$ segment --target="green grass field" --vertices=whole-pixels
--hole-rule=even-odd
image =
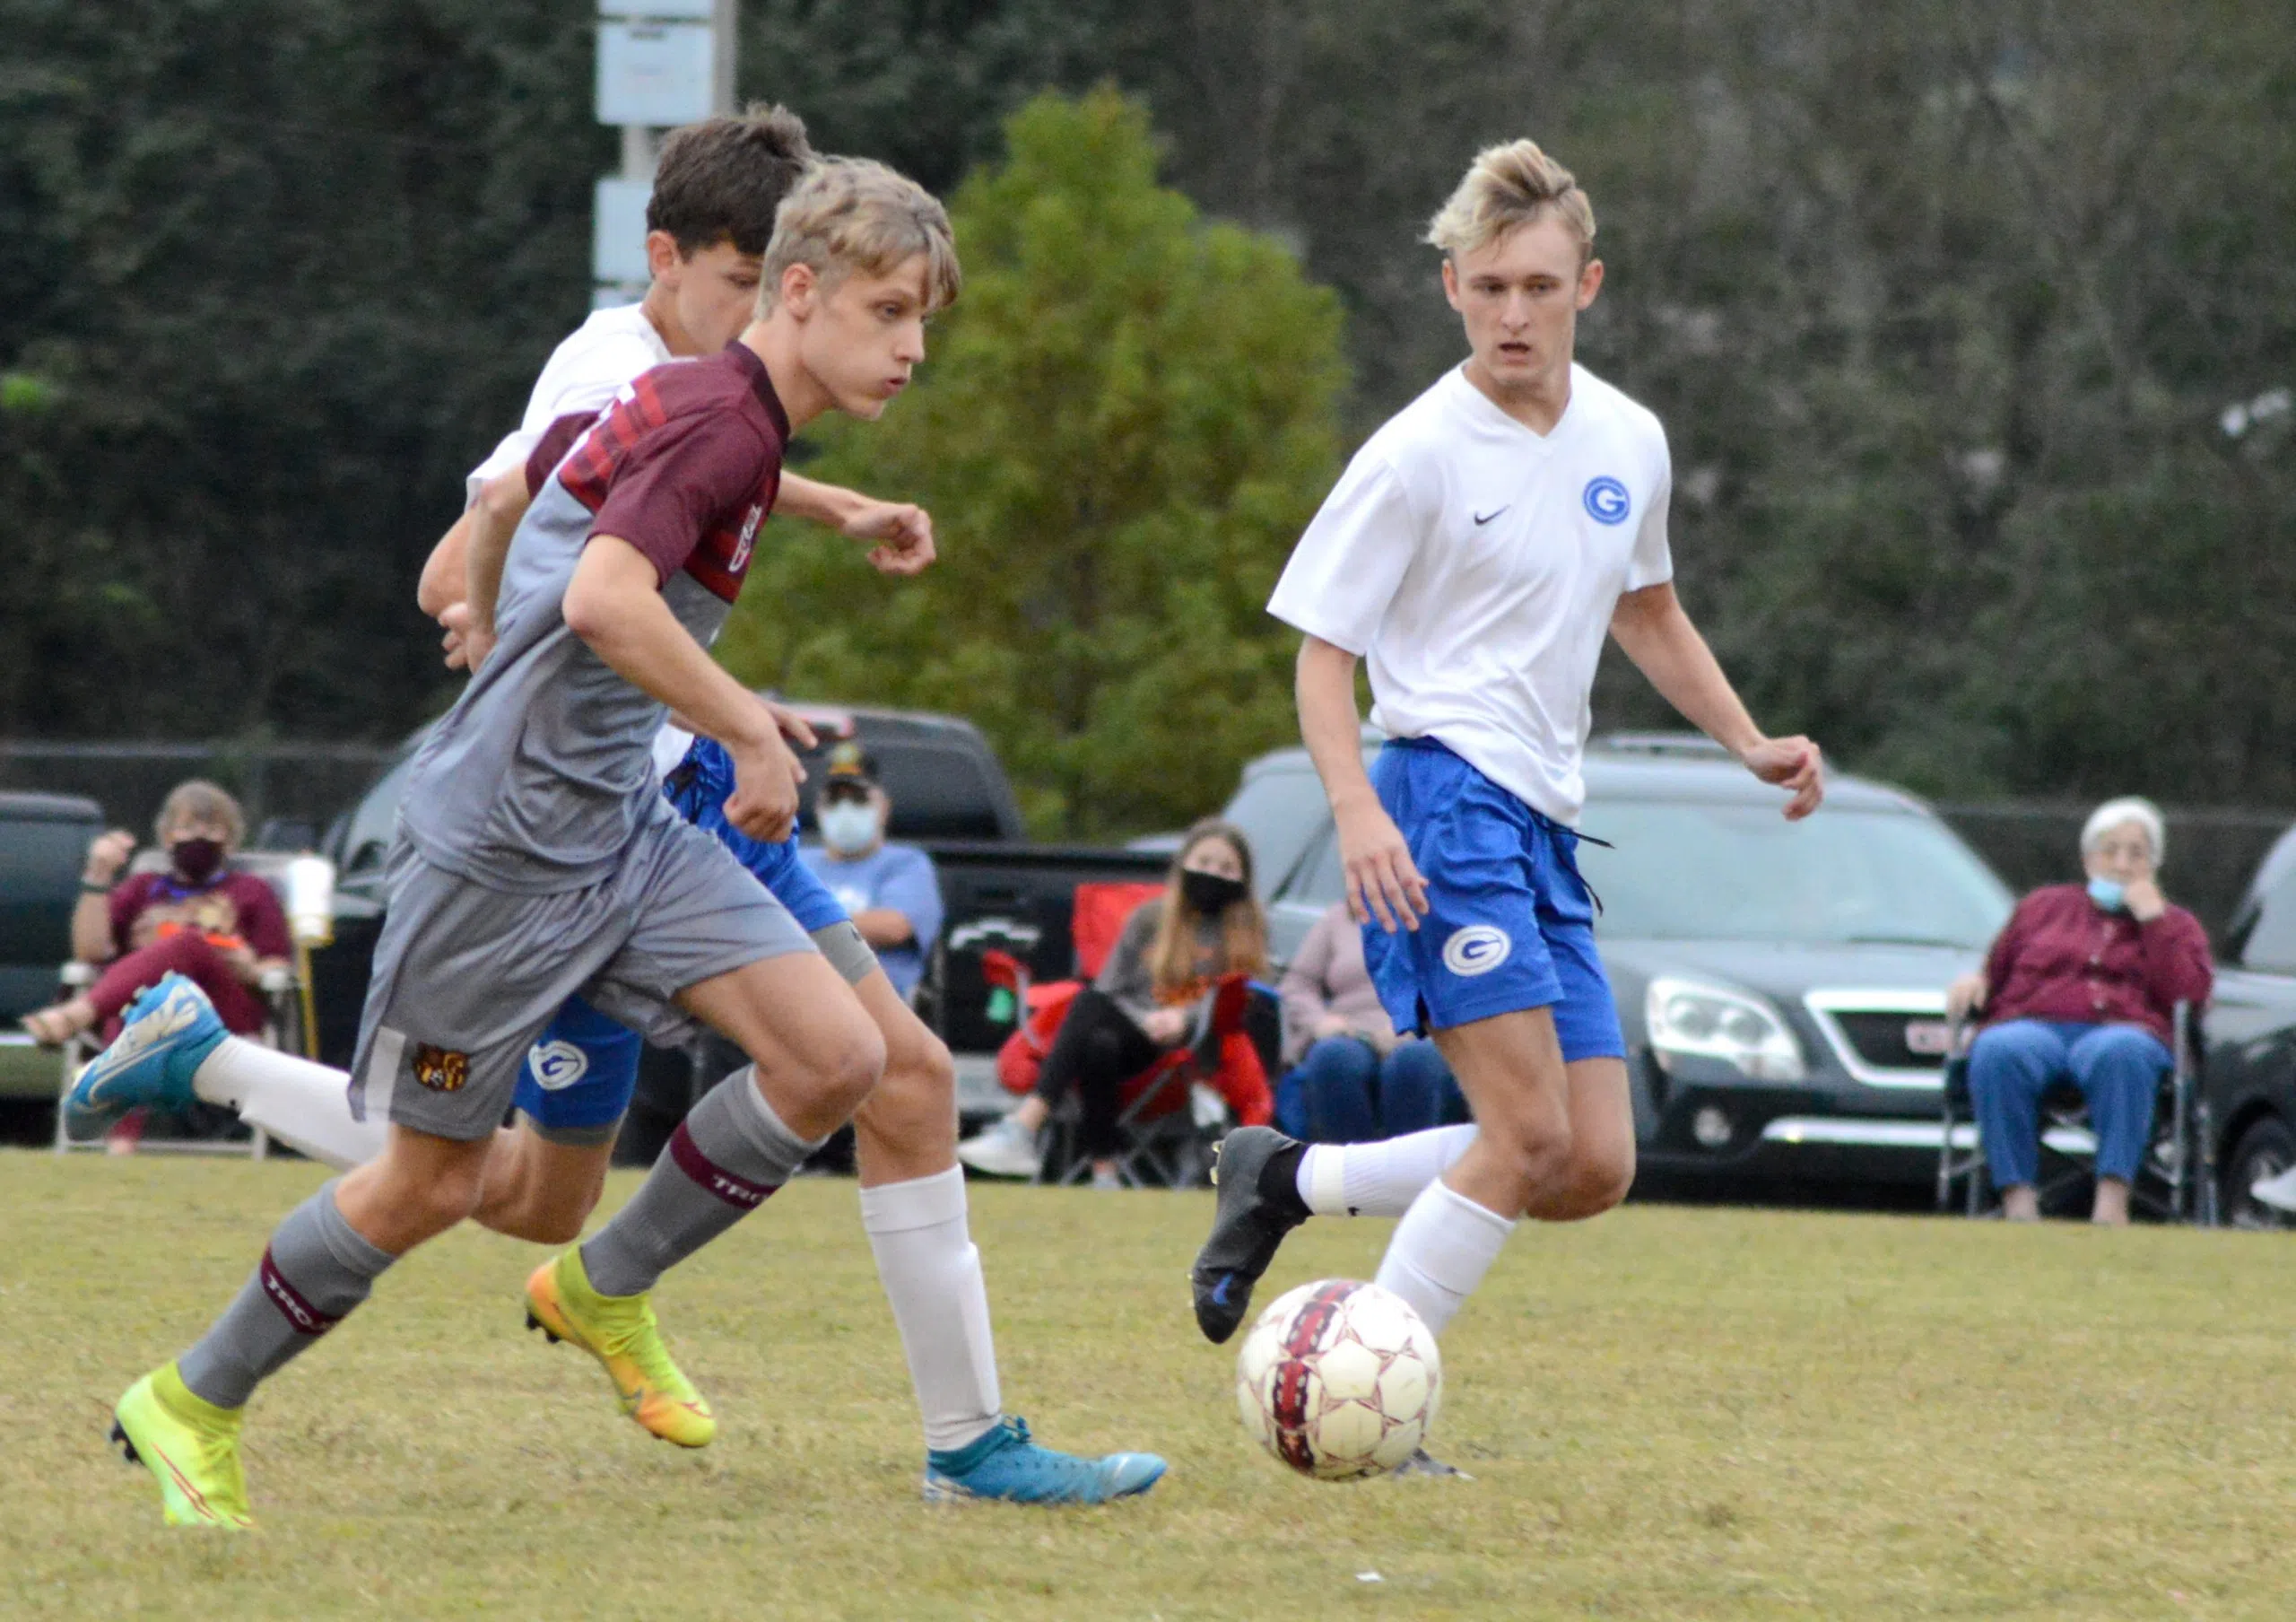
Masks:
[[[1161,1450],[1173,1470],[1148,1499],[1084,1513],[924,1504],[908,1385],[846,1182],[803,1181],[668,1281],[657,1298],[674,1343],[722,1417],[714,1447],[681,1454],[621,1418],[588,1360],[522,1331],[518,1285],[539,1252],[475,1231],[455,1234],[396,1269],[371,1304],[257,1399],[247,1452],[261,1533],[241,1539],[162,1530],[150,1483],[101,1445],[109,1402],[129,1379],[188,1341],[247,1273],[274,1217],[321,1179],[308,1164],[54,1158],[0,1152],[0,1320],[11,1361],[0,1530],[0,1614],[48,1616],[1065,1618],[1404,1617],[1808,1618],[2284,1618],[2296,1612],[2296,1308],[2283,1242],[2255,1236],[1638,1205],[1577,1230],[1524,1231],[1446,1342],[1448,1389],[1439,1449],[1478,1478],[1323,1487],[1292,1478],[1246,1444],[1231,1408],[1230,1350],[1202,1344],[1187,1314],[1183,1273],[1208,1213],[1208,1198],[975,1187],[975,1218],[998,1318],[1006,1401],[1056,1445]],[[1268,1284],[1372,1270],[1387,1224],[1319,1223],[1293,1238]]]

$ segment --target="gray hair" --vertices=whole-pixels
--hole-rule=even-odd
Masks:
[[[2141,797],[2131,796],[2111,799],[2098,807],[2087,818],[2080,837],[2080,850],[2084,856],[2092,850],[2109,832],[2129,823],[2135,823],[2144,833],[2151,846],[2153,866],[2158,868],[2165,864],[2165,826],[2161,813],[2152,802]]]

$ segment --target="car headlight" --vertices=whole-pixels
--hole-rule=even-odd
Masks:
[[[1749,1079],[1790,1083],[1805,1078],[1806,1068],[1801,1046],[1778,1010],[1763,998],[1700,981],[1662,975],[1650,982],[1646,998],[1646,1024],[1651,1045],[1661,1068],[1671,1072],[1675,1060],[1691,1056],[1726,1061]]]

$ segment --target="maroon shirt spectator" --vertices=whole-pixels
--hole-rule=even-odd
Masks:
[[[88,991],[25,1017],[24,1025],[39,1041],[55,1043],[95,1029],[107,1042],[117,1034],[122,1013],[136,995],[173,971],[188,976],[207,993],[228,1028],[238,1034],[259,1034],[268,1012],[255,988],[265,966],[289,958],[293,945],[283,908],[268,885],[254,876],[230,871],[227,865],[244,832],[237,802],[215,785],[196,780],[177,786],[162,807],[155,832],[170,859],[170,870],[113,880],[132,852],[134,838],[123,830],[106,833],[92,842],[73,929],[75,956],[104,969]]]
[[[2149,922],[2141,922],[2126,911],[2101,911],[2082,885],[2069,884],[2036,889],[2022,901],[1988,952],[1985,971],[1987,1025],[2023,1018],[2094,1024],[2139,1024],[2168,1044],[2171,1041],[2175,1003],[2204,1004],[2213,986],[2212,954],[2205,930],[2193,913],[2172,903]]]

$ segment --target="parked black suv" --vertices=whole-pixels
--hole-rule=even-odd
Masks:
[[[2281,837],[2259,866],[2227,935],[2211,1007],[2204,1023],[2206,1066],[2204,1084],[2223,1221],[2242,1227],[2290,1226],[2295,1220],[2255,1200],[2248,1191],[2255,1182],[2296,1164],[2296,828]]]
[[[1603,904],[1595,929],[1624,1026],[1641,1164],[1655,1170],[1749,1177],[1849,1177],[1918,1184],[1935,1178],[1946,984],[1975,965],[2013,905],[2010,893],[1979,858],[1919,800],[1850,776],[1831,779],[1825,809],[1801,824],[1782,819],[1782,798],[1703,739],[1613,737],[1587,750],[1581,869]],[[1303,750],[1289,749],[1253,763],[1226,813],[1250,833],[1260,859],[1278,958],[1285,956],[1344,888],[1335,839],[1323,794]]]

